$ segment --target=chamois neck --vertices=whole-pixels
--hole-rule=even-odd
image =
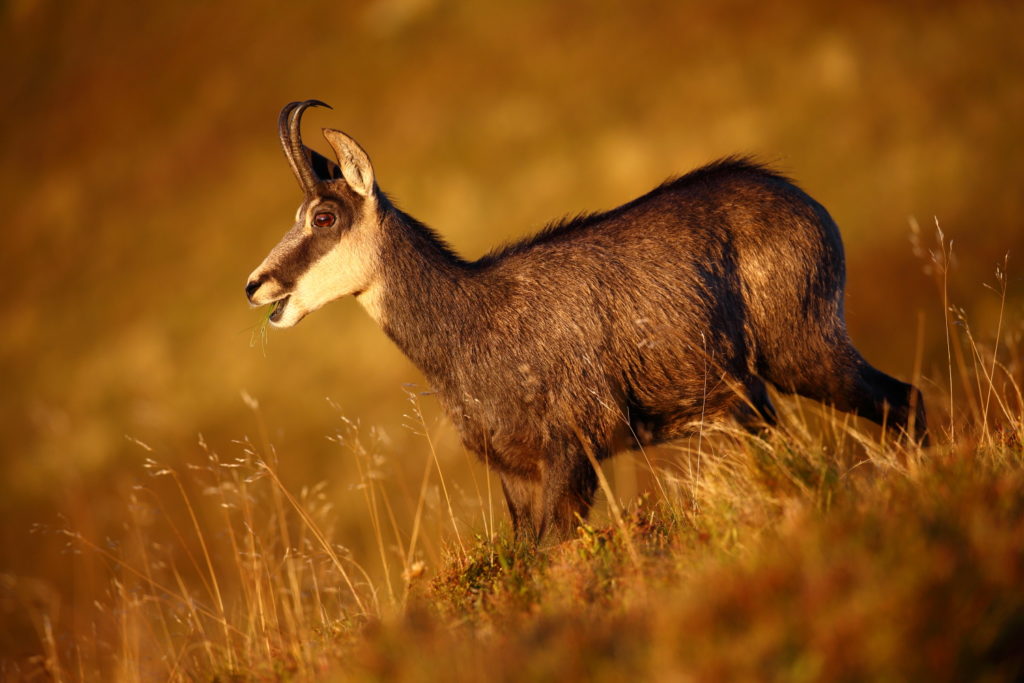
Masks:
[[[435,386],[444,380],[454,358],[470,336],[469,329],[480,321],[475,309],[480,303],[472,293],[474,284],[470,264],[457,255],[440,237],[429,228],[384,200],[381,204],[381,290],[379,294],[380,315],[378,319],[384,331],[417,366]]]

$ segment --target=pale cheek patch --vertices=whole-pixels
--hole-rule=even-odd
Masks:
[[[374,264],[375,246],[371,240],[353,231],[339,242],[331,251],[311,266],[297,281],[290,304],[306,313],[316,310],[332,300],[361,291],[365,293],[371,287]]]

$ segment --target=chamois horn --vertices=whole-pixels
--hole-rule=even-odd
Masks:
[[[310,162],[310,155],[301,141],[300,126],[302,114],[310,106],[320,106],[331,109],[330,105],[315,99],[311,99],[301,102],[291,102],[283,108],[279,117],[279,133],[282,147],[303,192],[308,195],[312,192],[316,184],[321,180],[314,171]]]

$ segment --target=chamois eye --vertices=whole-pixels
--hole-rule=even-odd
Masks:
[[[313,221],[313,223],[316,227],[323,228],[329,228],[335,223],[336,219],[335,214],[328,212],[320,212],[315,214]]]

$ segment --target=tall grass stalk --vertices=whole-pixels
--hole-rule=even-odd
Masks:
[[[438,457],[434,442],[426,423],[420,403],[419,393],[408,391],[408,397],[413,409],[413,416],[422,430],[421,434],[426,440],[431,458],[436,468],[452,527],[463,558],[467,557],[466,547],[463,541],[456,516],[454,511],[442,468]]]

